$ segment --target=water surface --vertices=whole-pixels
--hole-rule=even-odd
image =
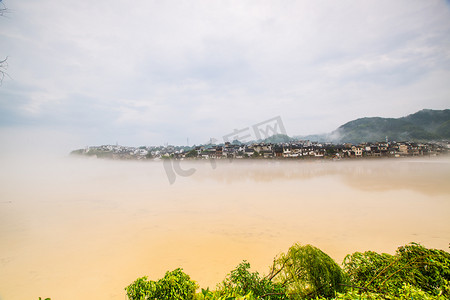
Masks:
[[[162,277],[166,271],[181,267],[203,287],[215,287],[242,259],[247,259],[256,271],[267,272],[273,258],[296,242],[315,245],[330,255],[340,264],[347,253],[369,250],[392,253],[399,246],[415,240],[426,246],[447,250],[450,239],[450,160],[446,158],[430,159],[426,158],[327,162],[319,161],[221,161],[214,167],[208,162],[181,162],[183,169],[195,168],[196,172],[190,177],[177,177],[174,184],[170,185],[161,162],[127,162],[86,159],[33,160],[21,159],[2,159],[0,201],[0,298],[5,300],[50,297],[54,299],[124,299],[124,287],[140,276],[148,275],[152,280]]]

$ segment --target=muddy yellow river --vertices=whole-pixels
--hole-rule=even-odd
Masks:
[[[215,166],[207,162],[181,162],[181,168],[196,170],[192,176],[177,176],[174,183],[170,184],[162,162],[129,162],[63,158],[51,159],[1,159],[0,180],[0,300],[49,298],[53,300],[106,299],[125,299],[124,287],[137,278],[146,275],[155,280],[163,276],[166,271],[180,267],[203,287],[213,288],[238,264],[245,259],[260,273],[267,272],[273,258],[296,242],[315,245],[341,263],[345,255],[352,252],[370,250],[393,253],[398,246],[414,241],[430,247],[448,250],[450,238],[450,158],[434,158],[337,161],[333,162],[313,161],[220,161]]]

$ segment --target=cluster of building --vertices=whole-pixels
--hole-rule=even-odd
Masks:
[[[394,157],[417,156],[437,156],[448,152],[450,148],[450,143],[446,142],[423,143],[409,142],[386,142],[364,143],[356,145],[352,144],[342,144],[322,143],[306,141],[296,141],[298,142],[280,143],[275,144],[267,143],[237,144],[228,142],[220,145],[213,145],[213,144],[189,147],[185,146],[133,147],[128,147],[116,145],[108,145],[89,147],[85,149],[76,150],[71,153],[116,159],[162,159],[166,158],[181,159],[214,159],[231,158],[235,159],[254,158],[289,158],[293,159],[306,158],[314,158],[319,159],[328,158],[335,159],[369,157]]]

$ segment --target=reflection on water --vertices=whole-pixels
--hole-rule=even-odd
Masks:
[[[281,180],[302,180],[331,175],[339,176],[342,182],[354,188],[370,191],[376,191],[406,189],[432,195],[437,194],[450,194],[450,187],[447,183],[450,175],[450,161],[447,157],[438,159],[434,158],[423,159],[377,159],[367,160],[325,161],[321,160],[313,161],[262,161],[246,161],[232,160],[227,164],[220,160],[219,168],[204,170],[202,176],[198,176],[198,180],[211,179],[227,183],[240,182],[247,180],[266,182],[275,182]],[[198,165],[186,162],[185,166],[198,168]],[[242,169],[242,165],[247,166]]]
[[[178,177],[174,185],[170,185],[160,161],[147,163],[89,160],[32,161],[2,161],[0,203],[0,299],[36,299],[40,296],[56,299],[124,299],[124,287],[140,276],[147,275],[157,280],[165,271],[181,267],[204,287],[213,287],[243,259],[249,260],[254,268],[264,273],[274,257],[295,242],[315,244],[340,262],[349,252],[369,250],[392,252],[400,245],[413,241],[421,242],[426,246],[448,250],[450,238],[450,185],[450,159],[410,159],[336,162],[236,161],[218,163],[214,170],[208,162],[181,162],[184,169],[192,167],[198,169],[192,177]]]

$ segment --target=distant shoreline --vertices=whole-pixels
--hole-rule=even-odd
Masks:
[[[189,147],[185,146],[133,147],[114,145],[107,145],[87,147],[83,149],[74,150],[69,154],[74,155],[114,160],[129,160],[148,161],[169,159],[198,161],[199,160],[321,160],[375,159],[390,158],[435,157],[447,155],[450,149],[450,142],[421,143],[411,142],[387,142],[365,143],[357,145],[347,144],[314,143],[307,141],[289,143],[271,144],[262,143],[258,144],[233,144],[227,143],[219,145],[205,145]]]

